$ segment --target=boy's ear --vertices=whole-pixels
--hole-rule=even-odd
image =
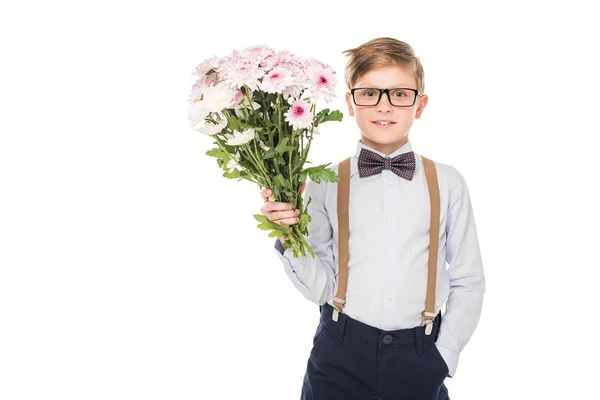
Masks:
[[[350,93],[348,91],[345,96],[347,105],[348,107],[348,111],[350,116],[355,116],[352,101],[352,97]]]
[[[421,118],[420,117],[424,109],[427,104],[428,100],[428,96],[425,94],[419,98],[419,102],[417,110],[415,115],[415,119]]]

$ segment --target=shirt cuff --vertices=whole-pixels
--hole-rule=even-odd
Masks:
[[[283,255],[285,251],[285,247],[284,249],[283,245],[279,239],[276,239],[274,248],[277,249],[281,255]]]
[[[459,358],[459,354],[441,345],[436,342],[436,346],[440,354],[447,365],[449,370],[448,377],[453,378],[456,371]]]

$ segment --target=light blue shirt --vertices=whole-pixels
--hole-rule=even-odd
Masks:
[[[415,153],[416,163],[415,175],[411,181],[399,177],[390,170],[369,177],[359,178],[357,164],[360,149],[365,148],[386,156],[358,141],[356,154],[351,159],[350,181],[348,282],[344,312],[350,317],[383,330],[407,329],[422,325],[422,315],[425,305],[430,229],[430,201],[421,156]],[[436,313],[447,303],[436,345],[449,369],[449,376],[454,377],[460,353],[472,335],[479,321],[485,287],[485,281],[474,216],[467,185],[462,175],[452,166],[434,161],[438,178],[441,206],[435,308]],[[313,198],[307,209],[312,218],[308,226],[307,240],[315,252],[315,260],[310,255],[298,259],[293,257],[292,248],[285,250],[278,239],[275,244],[276,253],[283,263],[286,272],[295,287],[309,300],[319,305],[331,303],[337,290],[338,250],[337,183],[318,183],[308,180],[304,195],[305,202]],[[410,140],[388,157],[412,151]],[[339,164],[330,167],[337,173]]]

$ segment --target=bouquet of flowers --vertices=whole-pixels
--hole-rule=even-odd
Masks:
[[[310,217],[306,211],[311,199],[304,204],[299,188],[308,177],[316,182],[336,182],[340,179],[329,167],[330,163],[306,168],[307,159],[313,137],[322,123],[329,121],[342,121],[342,113],[327,108],[317,111],[316,104],[321,99],[328,104],[335,95],[336,76],[331,67],[314,59],[302,59],[287,51],[278,51],[266,46],[258,45],[233,52],[227,56],[219,58],[215,56],[204,61],[191,73],[199,77],[192,87],[189,99],[188,116],[191,126],[196,130],[213,138],[216,147],[206,152],[208,156],[214,157],[226,178],[251,181],[263,188],[270,188],[273,193],[272,200],[291,203],[294,208],[300,211],[298,223],[293,225],[276,224],[261,214],[254,215],[260,229],[270,231],[269,237],[288,238],[284,243],[285,248],[293,247],[294,257],[306,256],[306,250],[315,258],[314,252],[304,237]]]

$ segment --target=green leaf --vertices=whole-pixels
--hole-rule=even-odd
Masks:
[[[226,170],[223,174],[224,177],[231,179],[235,179],[240,178],[240,171],[236,169],[233,169],[233,170],[229,172],[227,171]]]
[[[281,174],[279,174],[275,176],[274,181],[278,186],[279,187],[285,187],[287,184],[285,180]]]
[[[287,163],[283,157],[281,156],[277,156],[275,160],[275,162],[279,165],[287,165]]]
[[[269,220],[265,215],[261,214],[254,214],[253,216],[259,223],[257,226],[259,229],[267,231],[274,231],[269,234],[270,237],[278,237],[276,238],[286,237],[292,234],[292,227],[284,224],[280,225],[276,223]]]
[[[275,108],[272,109],[272,114],[270,117],[270,121],[273,125],[277,126],[279,121],[279,117],[277,112]],[[284,116],[282,113],[282,120],[284,120]]]
[[[308,174],[307,174],[306,170],[299,172],[299,182],[305,182]]]
[[[336,110],[329,114],[322,122],[333,121],[342,121],[343,117],[343,114],[338,110]]]
[[[275,148],[275,151],[280,154],[282,154],[295,148],[291,145],[288,145],[289,138],[285,136],[282,140],[281,139]]]
[[[269,149],[271,150],[266,151],[264,155],[263,154],[263,159],[269,159],[273,158],[276,154],[274,150],[273,149]]]
[[[262,230],[269,230],[273,229],[272,223],[265,215],[259,214],[254,214],[253,217],[260,223],[257,227]]]
[[[272,237],[279,239],[287,236],[285,233],[277,230],[274,230],[267,236]]]
[[[246,170],[254,171],[256,169],[252,163],[242,158],[241,160],[237,162],[239,165],[241,167]]]
[[[315,116],[315,120],[314,125],[315,127],[324,122],[333,121],[342,121],[343,117],[343,115],[340,111],[336,110],[337,111],[330,112],[330,109],[326,108],[327,109],[322,110]]]
[[[308,224],[311,220],[311,218],[309,214],[305,213],[300,215],[300,220],[298,224],[301,231],[305,231],[308,225]]]
[[[289,137],[284,137],[282,140],[281,139],[274,150],[281,154],[282,153],[284,152],[283,148],[285,148],[289,139],[287,138]]]
[[[339,177],[333,170],[327,167],[332,163],[328,163],[314,167],[307,168],[300,173],[300,177],[305,179],[307,174],[310,178],[312,180],[317,183],[320,183],[322,180],[326,182],[339,182]],[[303,180],[300,181],[303,182]]]
[[[219,158],[223,157],[227,157],[228,159],[229,155],[226,152],[219,148],[213,148],[215,149],[208,150],[205,154],[209,156]]]

